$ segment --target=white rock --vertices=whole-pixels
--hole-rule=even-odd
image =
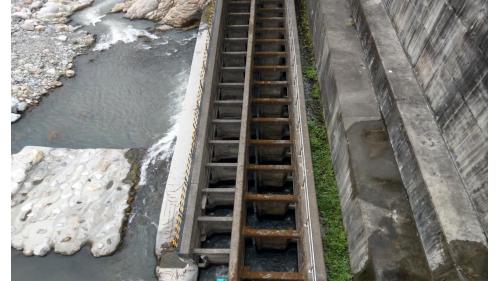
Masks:
[[[40,32],[44,31],[45,30],[45,26],[41,25],[36,25],[34,29],[35,31]]]
[[[35,15],[39,18],[49,18],[54,17],[59,15],[59,13],[64,11],[63,5],[59,3],[51,2],[47,2]]]
[[[155,28],[158,31],[167,31],[171,29],[173,29],[173,27],[169,25],[163,24],[165,25],[160,25]]]
[[[75,71],[70,69],[68,69],[67,71],[66,69],[65,76],[67,77],[71,77],[75,76]]]
[[[113,13],[122,12],[126,7],[125,3],[121,2],[123,3],[118,3],[111,9],[111,13]]]
[[[74,149],[35,147],[25,147],[21,152],[12,155],[11,196],[11,245],[27,255],[46,255],[52,247],[55,252],[69,255],[79,251],[82,246],[87,244],[92,245],[91,251],[94,256],[108,255],[115,251],[121,239],[120,233],[128,206],[128,193],[131,186],[123,182],[132,167],[124,156],[127,150],[111,149]],[[110,163],[105,172],[99,173],[101,181],[89,180],[88,174],[94,174],[104,163]]]
[[[57,25],[56,26],[56,31],[59,32],[65,32],[70,31],[70,27],[68,25],[64,24],[59,24]]]
[[[126,11],[126,17],[133,18],[145,18],[156,21],[176,27],[182,27],[192,23],[199,18],[202,9],[207,1],[203,0],[130,0],[125,2],[129,7]]]
[[[156,275],[159,281],[189,281],[198,279],[198,266],[191,261],[186,260],[184,267],[171,268],[167,268],[156,266]]]
[[[18,103],[17,103],[16,107],[17,111],[23,112],[24,111],[27,109],[28,105],[26,102],[20,102]]]
[[[11,114],[11,123],[13,123],[20,119],[21,117],[21,115],[20,114],[12,113]]]
[[[30,6],[30,8],[34,9],[38,9],[42,7],[43,6],[43,2],[41,1],[34,1]]]
[[[26,11],[18,11],[20,12],[16,12],[12,13],[12,17],[13,19],[17,18],[24,19],[28,19],[31,15],[32,14]]]
[[[127,9],[127,13],[126,16],[133,19],[136,18],[142,18],[146,16],[146,14],[156,9],[158,5],[158,4],[157,0],[137,0]]]
[[[11,113],[17,113],[17,106],[19,102],[19,100],[15,97],[11,97]]]
[[[61,35],[57,37],[57,40],[61,41],[65,41],[69,38],[65,35]]]
[[[35,29],[36,23],[34,20],[29,19],[25,20],[21,25],[21,28],[25,30],[32,31]]]

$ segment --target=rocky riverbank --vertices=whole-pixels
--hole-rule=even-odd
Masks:
[[[42,96],[51,89],[63,85],[58,79],[62,76],[71,77],[75,75],[73,68],[73,61],[74,57],[86,51],[88,47],[94,43],[94,35],[68,24],[69,18],[73,13],[92,4],[93,0],[34,0],[15,0],[11,6],[11,47],[12,51],[11,58],[11,122],[15,122],[21,117],[20,113],[39,103]]]
[[[72,14],[93,4],[94,0],[13,0],[11,7],[11,47],[12,51],[11,62],[11,122],[17,121],[23,112],[39,103],[43,95],[47,94],[50,89],[62,86],[61,77],[73,77],[75,73],[73,61],[76,56],[85,52],[95,42],[95,36],[73,24],[69,24],[69,18]],[[157,31],[163,31],[173,27],[180,27],[192,24],[198,20],[204,6],[208,0],[127,0],[118,4],[109,12],[124,12],[126,17],[133,19],[145,18],[158,22]]]

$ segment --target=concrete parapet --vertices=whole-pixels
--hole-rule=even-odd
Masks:
[[[197,265],[188,259],[182,259],[178,257],[177,248],[181,238],[180,234],[185,211],[185,201],[188,184],[191,176],[193,155],[200,123],[200,104],[203,98],[203,91],[207,68],[208,55],[211,38],[211,31],[214,8],[218,1],[213,0],[204,10],[198,31],[196,43],[185,97],[177,131],[177,140],[172,157],[170,171],[166,185],[160,216],[155,251],[160,261],[156,270],[157,276],[160,280],[197,280]]]

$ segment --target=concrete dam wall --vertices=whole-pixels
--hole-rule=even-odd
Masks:
[[[355,280],[487,280],[487,10],[485,1],[307,0],[317,68],[325,119],[342,209],[343,221],[348,237],[351,268]]]
[[[488,53],[487,0],[473,1],[468,0],[454,1],[405,1],[383,0],[383,3],[415,74],[418,82],[428,102],[455,164],[481,222],[486,235],[488,226],[487,194],[488,178],[487,144],[488,138],[487,104],[488,78]]]

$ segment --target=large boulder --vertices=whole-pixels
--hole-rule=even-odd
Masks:
[[[143,18],[149,13],[156,9],[158,7],[158,3],[157,0],[136,0],[128,9],[126,15],[128,17],[132,19],[137,18]]]
[[[181,27],[186,26],[200,19],[202,9],[209,0],[125,0],[125,2],[116,4],[112,10],[114,12],[126,12],[126,17],[134,19],[142,18],[151,20],[176,27]]]

